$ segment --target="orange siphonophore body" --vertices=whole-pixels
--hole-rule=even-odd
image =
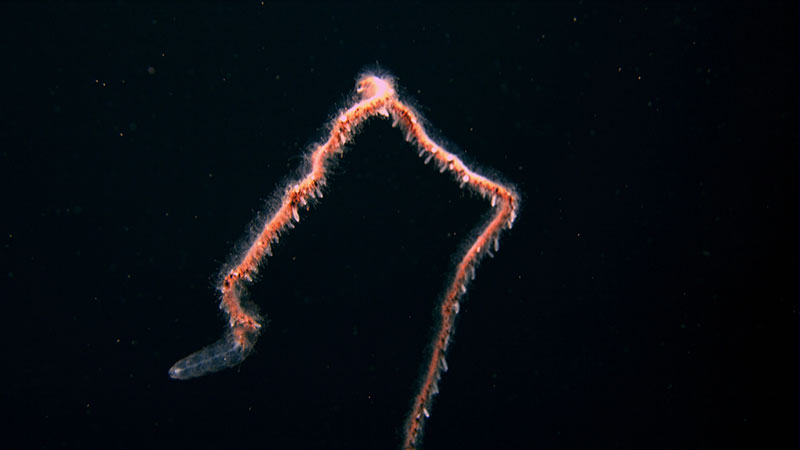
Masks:
[[[344,145],[350,141],[367,119],[377,117],[389,119],[404,132],[405,139],[417,147],[426,164],[433,161],[442,173],[447,172],[465,189],[472,190],[490,202],[492,209],[492,216],[467,248],[456,267],[440,305],[440,322],[433,338],[431,354],[406,424],[403,449],[413,449],[419,444],[423,426],[430,413],[433,396],[438,392],[438,384],[442,372],[447,370],[445,356],[459,309],[459,302],[469,283],[474,277],[477,265],[484,256],[498,250],[500,233],[512,227],[519,209],[520,201],[513,188],[474,172],[457,157],[430,138],[418,114],[397,96],[392,78],[366,74],[357,81],[355,100],[350,106],[340,112],[330,125],[326,141],[313,147],[309,153],[310,169],[306,175],[289,186],[282,196],[280,205],[266,220],[260,232],[250,244],[238,262],[225,273],[219,287],[222,299],[220,306],[229,318],[229,329],[221,340],[177,362],[170,370],[170,376],[177,379],[193,378],[240,364],[252,349],[261,327],[259,315],[243,306],[241,299],[245,285],[252,280],[260,264],[271,252],[271,248],[278,240],[281,234],[300,220],[299,210],[313,200],[322,196],[322,190],[326,183],[329,160],[343,152]]]

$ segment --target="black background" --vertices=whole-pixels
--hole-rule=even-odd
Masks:
[[[170,364],[220,337],[224,323],[213,284],[220,266],[236,256],[254,219],[298,172],[306,148],[323,137],[328,120],[349,100],[355,78],[363,70],[389,70],[443,142],[482,172],[514,184],[523,195],[523,208],[514,229],[503,236],[497,258],[483,261],[462,307],[445,375],[424,438],[425,448],[687,448],[796,448],[798,415],[797,277],[798,61],[796,1],[723,8],[706,3],[594,5],[351,4],[347,6],[234,4],[54,3],[1,5],[0,172],[4,184],[0,292],[5,308],[3,408],[7,435],[32,448],[396,448],[434,325],[436,306],[463,242],[484,218],[489,206],[422,162],[389,123],[373,121],[356,139],[332,174],[325,197],[280,244],[249,296],[270,320],[252,356],[238,368],[184,383],[167,378]]]

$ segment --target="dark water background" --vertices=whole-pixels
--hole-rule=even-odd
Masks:
[[[333,172],[325,198],[284,238],[249,296],[271,320],[254,353],[240,368],[186,383],[167,378],[171,363],[220,337],[223,327],[213,283],[221,264],[234,256],[253,219],[300,168],[305,149],[323,136],[328,119],[347,101],[359,71],[378,68],[390,71],[439,137],[477,168],[515,184],[524,197],[522,212],[513,230],[503,236],[497,258],[483,261],[461,310],[449,363],[425,436],[425,448],[641,449],[797,448],[798,11],[796,1],[722,7],[706,3],[603,5],[430,5],[418,3],[365,6],[156,3],[49,3],[0,5],[3,66],[0,93],[0,168],[4,199],[0,253],[0,294],[5,306],[5,382],[2,398],[7,436],[31,448],[396,448],[434,324],[436,305],[463,241],[483,219],[489,206],[424,164],[391,124],[377,121],[366,127]]]

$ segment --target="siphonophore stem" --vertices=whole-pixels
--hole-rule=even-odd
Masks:
[[[417,147],[426,164],[432,161],[440,172],[449,174],[464,188],[475,192],[490,202],[492,209],[491,217],[461,257],[440,304],[440,321],[433,338],[431,354],[406,424],[403,449],[412,449],[419,445],[424,424],[430,414],[433,396],[438,393],[441,374],[448,369],[445,356],[452,335],[455,318],[460,308],[460,300],[474,276],[477,265],[484,256],[498,250],[500,233],[512,227],[521,203],[513,188],[474,172],[456,156],[431,139],[422,124],[421,117],[398,97],[391,77],[366,74],[358,78],[354,101],[331,122],[326,141],[313,147],[308,156],[310,169],[306,175],[289,186],[283,194],[279,208],[268,217],[260,231],[236,264],[227,269],[219,286],[221,306],[228,318],[229,329],[221,340],[177,362],[170,370],[170,376],[177,379],[192,378],[234,366],[242,362],[251,351],[261,327],[259,315],[242,304],[242,295],[246,285],[252,281],[259,267],[281,235],[300,220],[300,210],[322,196],[331,159],[343,153],[344,147],[357,133],[366,120],[375,117],[390,119],[404,134],[406,140]]]

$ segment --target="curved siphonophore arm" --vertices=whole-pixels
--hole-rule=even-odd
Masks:
[[[346,144],[350,142],[367,120],[374,117],[388,119],[402,131],[406,140],[416,146],[425,163],[433,163],[440,172],[449,174],[463,189],[471,190],[488,201],[492,209],[491,216],[461,256],[441,301],[439,323],[433,338],[431,353],[406,424],[403,449],[413,449],[419,445],[425,420],[430,416],[433,397],[438,393],[441,374],[448,369],[445,356],[453,331],[454,322],[460,308],[460,301],[482,258],[498,250],[500,233],[512,227],[520,208],[520,199],[513,188],[473,171],[458,157],[430,138],[418,113],[399,98],[392,77],[365,74],[358,78],[354,99],[330,124],[327,139],[309,150],[310,169],[303,177],[289,186],[282,195],[280,205],[264,222],[260,232],[234,265],[226,269],[220,285],[221,307],[227,315],[229,329],[221,340],[177,362],[168,372],[173,379],[190,379],[240,364],[251,351],[261,328],[261,319],[254,310],[243,305],[242,295],[247,284],[252,281],[260,265],[283,234],[300,221],[300,211],[308,208],[309,204],[322,196],[331,159],[342,154]]]

